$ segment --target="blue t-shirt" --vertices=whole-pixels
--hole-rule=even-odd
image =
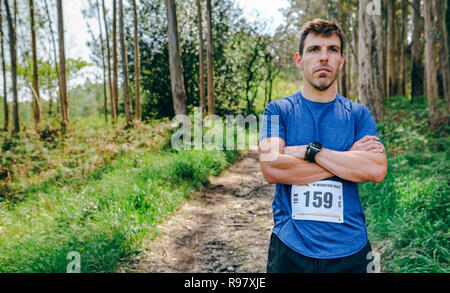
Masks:
[[[348,151],[355,142],[367,135],[377,136],[377,127],[370,111],[363,105],[351,101],[339,95],[330,102],[324,103],[307,100],[299,92],[290,96],[271,102],[265,109],[263,122],[261,126],[259,140],[268,137],[279,137],[285,140],[287,146],[306,145],[314,141],[321,143],[325,148],[337,151]],[[345,180],[334,175],[330,180],[342,182],[344,206],[344,223],[337,223],[306,220],[293,220],[291,214],[291,185],[277,184],[273,204],[274,227],[273,232],[283,242],[294,251],[309,257],[328,259],[348,256],[358,252],[367,244],[368,238],[365,223],[365,216],[360,203],[357,183]],[[274,115],[278,115],[278,119],[274,119]]]

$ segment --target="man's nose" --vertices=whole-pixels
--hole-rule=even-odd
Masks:
[[[319,57],[321,62],[326,61],[328,61],[329,55],[327,50],[326,49],[322,49]]]

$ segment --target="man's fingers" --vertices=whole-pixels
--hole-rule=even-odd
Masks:
[[[383,149],[377,148],[375,149],[368,150],[368,152],[378,153],[382,153],[386,151]]]
[[[371,136],[367,135],[368,136],[365,136],[358,141],[359,143],[363,143],[369,141],[369,140],[373,140],[378,141],[379,139],[379,138],[375,136]]]
[[[361,146],[366,147],[364,146],[373,145],[377,145],[381,147],[384,147],[384,145],[380,142],[377,140],[378,141],[373,140],[369,140],[363,143],[361,143]]]
[[[384,149],[384,146],[380,143],[372,143],[368,144],[365,146],[366,150],[377,149]]]
[[[362,143],[358,142],[354,144],[350,150],[351,151],[367,151],[375,149],[379,149],[383,151],[384,151],[384,146],[381,142],[373,140],[369,140],[367,141]]]

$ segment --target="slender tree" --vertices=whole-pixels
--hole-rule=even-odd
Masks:
[[[35,130],[38,130],[40,122],[42,118],[42,110],[40,100],[39,84],[38,69],[37,57],[36,42],[35,21],[34,16],[34,0],[29,0],[30,22],[31,27],[32,45],[32,54],[33,72],[32,89],[33,103],[32,101],[33,116],[34,126]]]
[[[115,109],[116,117],[119,115],[118,106],[118,59],[117,54],[118,56],[117,49],[117,5],[116,0],[113,0],[113,29],[112,34],[113,62],[113,83],[112,90],[113,88],[114,105]]]
[[[446,104],[446,116],[447,122],[450,116],[450,63],[449,56],[450,58],[449,45],[449,37],[448,33],[447,26],[450,21],[448,13],[448,1],[446,0],[439,1],[439,6],[436,11],[439,15],[437,21],[440,39],[439,51],[440,55],[440,68],[439,70],[442,77],[443,91]]]
[[[215,99],[214,78],[214,74],[213,47],[212,24],[212,9],[211,0],[207,0],[207,58],[207,81],[208,103],[208,113],[215,114]]]
[[[106,122],[108,121],[107,114],[107,102],[106,75],[105,54],[104,44],[103,37],[103,33],[102,29],[101,20],[100,5],[98,0],[97,0],[95,5],[97,13],[100,36],[101,60],[102,59],[103,79],[103,84],[104,104],[104,117]]]
[[[384,82],[383,69],[383,52],[382,47],[383,43],[382,32],[382,16],[368,14],[365,9],[359,9],[359,37],[358,50],[359,58],[358,62],[359,66],[359,79],[358,92],[361,102],[367,106],[371,111],[374,117],[377,122],[381,121],[384,115],[383,82]],[[359,8],[367,7],[371,0],[359,0]]]
[[[4,131],[8,131],[9,119],[9,111],[7,99],[7,93],[6,72],[6,67],[4,49],[4,42],[3,21],[3,16],[2,1],[0,1],[0,33],[1,53],[2,65],[3,87],[4,109]]]
[[[126,117],[126,123],[129,128],[132,124],[132,115],[130,95],[129,91],[128,76],[128,64],[127,51],[125,41],[124,24],[123,20],[124,16],[123,11],[123,0],[119,0],[119,23],[120,41],[122,61],[122,67],[124,95],[124,105]]]
[[[420,0],[413,0],[412,19],[413,26],[412,41],[411,51],[412,57],[411,82],[411,101],[412,103],[416,102],[418,98],[424,96],[424,79],[423,52],[423,43],[422,39],[423,31],[423,20],[420,14]]]
[[[201,4],[200,0],[196,0],[197,8],[198,29],[199,35],[199,83],[200,107],[203,115],[204,112],[205,114],[205,91],[204,68],[204,49],[203,34],[202,15],[201,8]]]
[[[64,24],[63,13],[62,0],[57,0],[58,29],[59,43],[59,57],[60,87],[61,97],[60,101],[61,107],[61,119],[62,117],[61,123],[64,133],[68,126],[69,121],[68,112],[68,99],[66,79],[66,65],[65,52],[64,29]]]
[[[438,106],[438,86],[437,73],[439,68],[438,59],[439,53],[436,49],[436,41],[435,37],[436,33],[436,27],[433,14],[433,1],[424,1],[425,45],[425,65],[426,87],[426,94],[428,103],[430,124],[433,128],[440,123],[440,114]]]
[[[387,0],[387,36],[388,34],[387,41],[387,69],[388,67],[387,73],[388,77],[387,84],[387,96],[394,96],[397,92],[396,77],[395,54],[395,16],[394,18],[395,10],[395,1],[391,0]]]
[[[53,56],[55,64],[55,70],[57,74],[58,83],[58,87],[60,90],[61,86],[61,80],[59,72],[59,64],[57,56],[56,43],[54,35],[53,28],[52,20],[50,14],[48,5],[47,0],[44,0],[49,27],[51,39],[52,40]],[[62,99],[61,92],[62,91],[58,90],[58,94],[60,102]],[[52,105],[52,99],[50,96],[50,106]],[[50,107],[50,112],[51,112],[51,108]],[[61,101],[59,104],[61,105]]]
[[[17,60],[16,39],[16,35],[14,22],[10,10],[8,0],[4,0],[7,17],[9,32],[9,41],[11,64],[11,72],[13,99],[13,117],[14,127],[13,132],[17,134],[20,130],[19,121],[19,110],[17,84]]]
[[[102,0],[102,4],[103,18],[105,30],[106,42],[107,54],[108,76],[108,81],[110,97],[111,115],[113,123],[115,123],[117,114],[116,111],[115,102],[114,98],[113,87],[111,79],[111,59],[110,44],[108,28],[108,24],[106,14],[105,2],[106,1]]]
[[[140,54],[139,45],[138,22],[138,11],[137,7],[136,0],[132,0],[133,7],[134,25],[134,56],[135,62],[134,66],[135,74],[135,119],[140,120],[142,119],[141,107],[140,94]]]
[[[408,4],[407,0],[401,0],[401,19],[399,41],[399,65],[399,69],[400,71],[398,75],[398,93],[403,96],[407,95],[406,94],[406,58],[407,36],[407,31],[408,23],[407,19],[408,13]]]
[[[441,123],[443,117],[439,107],[439,92],[438,75],[441,75],[444,85],[444,93],[446,100],[447,107],[447,112],[450,112],[449,109],[450,104],[449,97],[447,96],[445,87],[448,86],[448,77],[446,73],[448,70],[448,47],[445,32],[445,17],[446,7],[445,0],[438,0],[434,1],[424,1],[425,43],[425,59],[426,93],[429,110],[429,117],[432,130]]]
[[[338,83],[340,94],[346,97],[347,95],[347,83],[346,78],[347,80],[346,66],[344,66],[342,70],[342,71],[339,72]],[[337,7],[339,22],[342,30],[347,32],[346,28],[345,24],[346,14],[344,10],[344,3],[340,1],[337,3]],[[347,55],[346,51],[344,55]],[[349,59],[348,57],[345,59]],[[347,62],[347,60],[344,61]],[[347,33],[345,34],[348,35]]]
[[[168,26],[168,33],[169,55],[169,61],[171,80],[172,95],[173,99],[173,103],[175,115],[182,114],[187,114],[186,102],[187,98],[186,93],[184,82],[183,71],[181,60],[179,39],[178,34],[178,28],[176,12],[176,7],[175,0],[166,0],[166,6]]]

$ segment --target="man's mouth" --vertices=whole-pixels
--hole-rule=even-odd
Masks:
[[[327,67],[322,67],[318,68],[315,72],[316,73],[320,73],[318,74],[324,73],[328,73],[332,72],[331,69],[330,69]]]

